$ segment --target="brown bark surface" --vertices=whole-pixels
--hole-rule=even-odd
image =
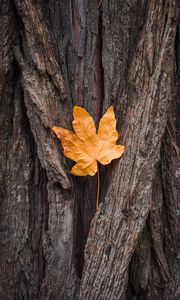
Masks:
[[[179,1],[174,0],[146,0],[91,1],[75,0],[69,1],[47,0],[1,0],[0,5],[0,156],[1,171],[0,176],[0,299],[5,300],[31,299],[56,300],[80,299],[85,300],[135,299],[176,300],[180,298],[179,242],[180,152],[180,45]],[[120,136],[119,142],[125,145],[126,151],[122,159],[112,162],[110,166],[100,168],[101,189],[100,194],[100,210],[95,212],[97,184],[97,177],[75,178],[69,172],[72,163],[64,157],[62,148],[51,129],[55,124],[71,130],[72,110],[74,105],[83,106],[90,112],[97,124],[104,111],[112,104],[116,110],[117,126]]]

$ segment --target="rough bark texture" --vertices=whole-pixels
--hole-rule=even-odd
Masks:
[[[96,1],[74,0],[70,1],[47,0],[1,0],[0,5],[0,149],[0,296],[1,300],[38,299],[44,300],[93,299],[113,300],[135,299],[176,300],[180,298],[179,241],[180,150],[180,37],[179,2],[175,0],[128,0]],[[71,129],[72,109],[74,105],[83,106],[90,112],[97,124],[102,114],[112,103],[115,109],[118,129],[121,133],[120,142],[126,146],[126,152],[122,159],[100,169],[101,180],[100,211],[95,213],[97,177],[75,178],[68,173],[72,163],[64,157],[62,149],[51,129],[55,124]]]

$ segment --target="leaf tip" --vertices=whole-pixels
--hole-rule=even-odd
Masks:
[[[57,134],[58,127],[57,126],[53,126],[52,129],[55,134]]]

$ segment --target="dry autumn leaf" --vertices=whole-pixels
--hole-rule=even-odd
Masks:
[[[85,109],[77,106],[75,106],[73,110],[73,126],[75,133],[66,129],[59,127],[53,127],[53,130],[61,141],[64,151],[64,155],[70,159],[75,161],[76,163],[71,170],[71,174],[78,176],[94,175],[98,172],[98,167],[97,162],[98,162],[104,165],[108,164],[114,159],[121,157],[124,151],[124,145],[115,145],[118,138],[118,133],[116,130],[116,120],[112,105],[100,120],[98,132],[96,134],[96,128],[93,119]]]

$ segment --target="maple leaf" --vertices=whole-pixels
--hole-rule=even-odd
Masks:
[[[76,162],[76,163],[71,170],[71,174],[78,176],[95,175],[98,170],[97,162],[98,162],[104,165],[108,164],[114,159],[121,157],[124,151],[124,145],[115,145],[118,138],[118,133],[116,130],[116,121],[114,112],[112,106],[109,108],[100,121],[99,126],[97,134],[95,124],[92,118],[87,111],[83,108],[76,106],[73,109],[73,128],[75,133],[66,129],[59,127],[53,127],[53,130],[61,141],[64,151],[64,155],[68,158]]]

